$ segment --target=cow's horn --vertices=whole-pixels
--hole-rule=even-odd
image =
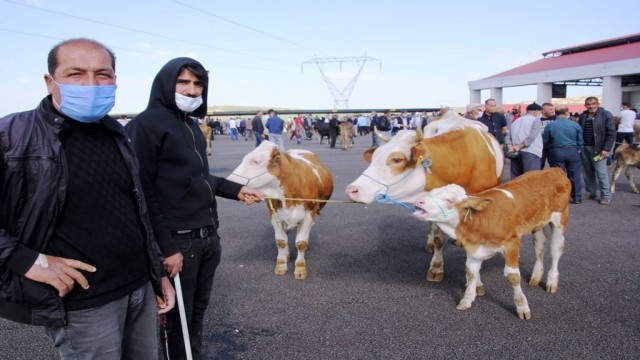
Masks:
[[[377,137],[380,139],[385,142],[389,142],[390,141],[390,137],[386,135],[385,135],[379,131],[378,130],[376,126],[374,126],[374,131]]]
[[[416,142],[420,142],[422,141],[424,137],[423,135],[423,131],[421,127],[422,126],[417,126],[416,129]]]

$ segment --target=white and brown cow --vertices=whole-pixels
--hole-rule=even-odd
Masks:
[[[424,133],[428,135],[423,138],[422,131],[400,131],[391,139],[383,138],[389,142],[379,147],[365,150],[364,157],[371,165],[352,183],[346,189],[347,196],[353,201],[371,204],[381,196],[404,202],[413,202],[418,194],[449,184],[458,184],[469,192],[477,192],[499,185],[503,172],[504,158],[500,145],[495,138],[486,131],[486,127],[478,121],[466,119],[454,113],[449,112],[447,116],[426,126]],[[444,264],[442,253],[446,237],[432,224],[427,247],[429,251],[434,253],[426,277],[427,281],[442,281]]]
[[[504,275],[514,289],[514,299],[518,316],[522,319],[529,319],[531,315],[527,300],[520,286],[519,251],[521,237],[529,232],[533,234],[536,259],[529,284],[538,285],[544,273],[543,261],[546,238],[543,229],[548,223],[552,229],[551,240],[551,266],[548,272],[546,283],[546,290],[553,293],[557,291],[559,274],[558,264],[564,249],[564,235],[569,219],[569,201],[571,190],[571,184],[562,170],[558,168],[528,172],[500,186],[471,195],[467,195],[464,189],[457,185],[448,185],[423,194],[415,202],[417,209],[413,216],[425,221],[436,222],[445,233],[461,242],[467,254],[466,265],[466,273],[467,283],[464,295],[456,309],[463,310],[469,309],[477,294],[483,296],[484,290],[479,271],[483,260],[490,258],[497,253],[503,253],[505,260]]]
[[[229,180],[245,184],[264,191],[265,199],[275,233],[275,238],[278,252],[275,270],[276,275],[283,275],[287,273],[287,264],[290,258],[287,232],[295,227],[297,231],[295,242],[298,254],[295,264],[294,275],[296,279],[305,279],[307,275],[305,256],[308,245],[310,231],[314,223],[315,218],[331,196],[333,191],[333,178],[329,171],[312,152],[304,150],[291,150],[284,152],[280,151],[275,144],[269,141],[263,141],[258,147],[245,156],[241,164],[228,176]],[[321,200],[315,202],[309,199]]]

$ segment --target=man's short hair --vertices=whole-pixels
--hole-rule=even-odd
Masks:
[[[593,96],[590,96],[585,99],[585,105],[587,101],[588,102],[591,101],[596,101],[597,104],[599,104],[599,101],[597,97]]]
[[[549,106],[553,106],[553,104],[546,102],[542,104],[542,107]]]
[[[489,98],[485,100],[484,104],[487,105],[489,101],[493,101],[495,102],[496,100],[492,98]]]
[[[628,102],[622,102],[622,106],[625,107],[630,107],[630,103]]]
[[[185,69],[189,70],[198,80],[198,81],[202,82],[203,86],[206,87],[208,86],[208,73],[207,71],[201,64],[197,63],[186,63],[179,69],[178,74],[179,74]]]
[[[566,105],[558,105],[560,106],[555,108],[556,115],[565,115],[569,114],[570,115],[568,108]]]
[[[58,65],[58,50],[63,46],[75,43],[87,43],[103,49],[107,51],[110,56],[112,61],[111,64],[113,70],[115,73],[115,67],[116,59],[115,55],[113,51],[103,44],[95,40],[87,38],[75,38],[71,39],[65,40],[57,44],[52,48],[48,54],[47,61],[48,71],[50,75],[53,75]]]

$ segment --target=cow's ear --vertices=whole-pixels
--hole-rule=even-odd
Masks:
[[[371,163],[372,156],[374,152],[376,149],[376,147],[371,147],[364,151],[363,155],[363,159],[368,163]]]
[[[279,165],[281,161],[281,155],[279,150],[277,147],[272,150],[270,160],[270,164],[275,165]]]
[[[422,143],[418,143],[418,144],[412,147],[411,150],[411,157],[410,161],[411,163],[415,163],[416,161],[422,157],[422,159],[426,159],[429,155],[429,153],[426,144]]]
[[[463,208],[470,208],[477,211],[481,211],[485,209],[486,207],[494,202],[494,200],[490,198],[473,197],[469,197],[463,201],[460,205]]]

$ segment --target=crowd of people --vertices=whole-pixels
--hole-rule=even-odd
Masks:
[[[285,121],[275,110],[259,111],[251,118],[218,119],[206,116],[209,73],[199,61],[185,57],[172,59],[159,70],[153,81],[147,108],[132,119],[124,117],[117,120],[107,115],[114,105],[116,88],[115,55],[108,47],[94,40],[81,38],[63,41],[50,49],[44,82],[48,93],[34,110],[11,114],[0,119],[0,157],[6,159],[0,173],[0,316],[17,322],[45,326],[62,359],[89,358],[158,359],[157,314],[167,316],[168,350],[171,359],[185,359],[189,348],[195,360],[202,357],[203,322],[221,253],[216,196],[251,203],[263,201],[264,193],[210,174],[205,136],[198,126],[210,126],[212,137],[227,135],[234,141],[255,139],[256,148],[266,138],[285,150],[285,133],[298,144],[326,132],[330,148],[335,148],[338,133],[343,133],[343,149],[354,136],[371,137],[371,146],[379,145],[375,130],[391,136],[404,129],[412,130],[442,119],[453,108],[444,104],[437,113],[391,112],[343,115],[336,113],[321,115],[301,114]],[[611,201],[607,164],[615,145],[634,140],[635,113],[626,102],[617,121],[594,97],[586,98],[584,113],[570,114],[566,106],[530,103],[522,114],[520,106],[505,114],[493,99],[467,106],[464,117],[483,123],[503,146],[511,164],[511,177],[549,166],[563,167],[573,185],[571,203],[582,203],[582,177],[587,197],[607,206]],[[187,329],[183,328],[175,302],[174,286],[181,283]],[[183,331],[188,329],[189,341],[183,342]]]

